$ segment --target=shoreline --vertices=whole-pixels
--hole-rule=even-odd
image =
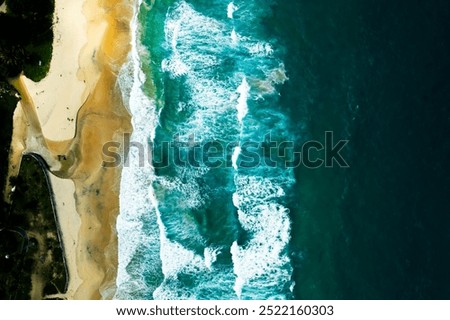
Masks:
[[[18,104],[14,121],[13,144],[24,147],[11,155],[10,161],[19,154],[36,152],[44,158],[50,168],[49,179],[53,192],[69,280],[67,293],[47,298],[84,299],[109,299],[114,296],[116,275],[118,266],[116,220],[119,210],[119,193],[121,168],[102,168],[102,146],[109,141],[117,141],[123,132],[131,132],[131,118],[124,106],[117,82],[117,77],[121,67],[126,62],[130,48],[130,24],[134,11],[133,3],[128,3],[124,0],[105,0],[99,5],[96,0],[73,0],[69,5],[61,0],[55,0],[54,48],[48,75],[42,81],[35,83],[25,78],[21,96],[29,96]],[[31,122],[38,122],[41,127],[35,130],[26,125]],[[33,138],[40,129],[43,140]],[[30,121],[26,114],[30,114],[38,120]],[[19,81],[26,77],[20,76]]]

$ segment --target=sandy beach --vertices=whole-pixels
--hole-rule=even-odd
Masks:
[[[37,108],[39,117],[45,137],[51,140],[68,140],[74,138],[75,132],[75,120],[77,112],[89,94],[89,89],[83,76],[78,74],[80,68],[79,59],[81,52],[88,42],[93,42],[94,39],[88,39],[87,29],[88,25],[87,17],[83,15],[84,0],[75,0],[73,1],[55,1],[54,28],[53,27],[54,37],[52,58],[49,71],[45,78],[36,83],[26,78],[25,83]],[[100,40],[95,39],[98,45]]]
[[[129,23],[133,14],[133,4],[124,0],[55,0],[53,53],[49,74],[37,84],[23,75],[11,81],[21,93],[22,99],[15,113],[10,170],[15,170],[20,163],[20,155],[24,152],[34,152],[40,154],[47,162],[54,177],[50,177],[56,204],[58,220],[61,231],[69,276],[68,292],[57,297],[69,299],[111,299],[115,292],[115,281],[117,269],[117,239],[115,224],[119,209],[120,168],[102,168],[102,147],[107,141],[119,140],[122,133],[131,131],[130,116],[123,106],[116,82],[118,73],[130,50]]]

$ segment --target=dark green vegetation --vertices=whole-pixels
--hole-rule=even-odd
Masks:
[[[283,105],[291,110],[292,118],[308,126],[306,139],[323,140],[323,131],[332,130],[337,138],[350,140],[345,156],[350,165],[350,169],[324,168],[313,170],[301,168],[296,173],[298,184],[292,212],[292,255],[295,266],[295,297],[302,299],[450,299],[450,258],[448,251],[450,240],[449,160],[450,96],[450,40],[450,7],[448,1],[435,0],[426,2],[374,0],[363,1],[345,0],[341,1],[325,0],[321,1],[277,1],[267,29],[282,39],[287,47],[286,66],[290,80],[282,93]]]
[[[12,198],[12,205],[5,203],[1,195],[0,206],[0,299],[29,299],[31,290],[31,275],[43,283],[43,287],[34,291],[34,298],[65,291],[67,277],[63,259],[63,254],[57,231],[58,230],[51,202],[51,196],[44,172],[45,166],[41,159],[26,155],[22,162],[19,176],[12,181],[16,188]],[[51,58],[53,37],[52,24],[54,5],[54,0],[7,0],[8,13],[0,13],[0,129],[0,186],[3,194],[8,167],[8,160],[12,129],[13,113],[19,99],[16,91],[8,84],[7,79],[18,75],[23,71],[25,75],[35,81],[42,80],[48,71]]]
[[[17,76],[23,70],[26,76],[35,81],[41,80],[46,74],[48,70],[52,52],[53,31],[52,30],[54,5],[54,0],[6,0],[8,10],[7,13],[0,13],[0,74],[1,78]]]
[[[8,163],[9,149],[11,140],[12,132],[13,113],[17,104],[18,100],[16,93],[13,87],[9,85],[6,81],[0,81],[0,154],[0,187],[3,193],[5,185],[8,168]],[[1,209],[6,209],[5,204],[3,204],[3,195],[0,199]],[[0,211],[0,215],[4,214],[3,210]],[[1,226],[1,219],[0,217],[0,228]]]
[[[4,189],[5,178],[7,167],[7,162],[12,131],[12,115],[18,101],[15,90],[7,83],[7,78],[16,76],[23,71],[30,78],[35,81],[41,80],[48,71],[52,53],[53,30],[52,32],[54,0],[7,0],[6,4],[8,9],[7,13],[0,13],[0,129],[0,175],[0,188]]]
[[[47,183],[42,161],[39,157],[25,156],[23,159],[19,176],[13,181],[16,188],[12,200],[11,213],[7,220],[7,226],[0,234],[0,299],[28,299],[31,289],[31,278],[32,274],[43,283],[42,291],[38,290],[37,297],[42,297],[46,295],[66,292],[66,272],[53,209],[51,195],[46,187]]]

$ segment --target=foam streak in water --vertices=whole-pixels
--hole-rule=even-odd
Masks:
[[[233,19],[234,18],[233,16],[234,12],[239,8],[232,2],[228,4],[227,9],[227,16],[229,19]]]
[[[237,116],[240,123],[242,124],[243,118],[247,115],[248,111],[247,101],[249,96],[250,90],[251,89],[245,77],[244,77],[241,84],[237,89],[237,91],[239,94],[238,102],[237,107],[237,112],[238,110]]]
[[[231,37],[232,43],[235,47],[238,43],[238,36],[234,28],[231,33]]]

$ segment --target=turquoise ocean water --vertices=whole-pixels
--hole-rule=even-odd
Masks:
[[[431,153],[449,152],[449,144],[437,144],[448,128],[448,83],[443,76],[450,65],[446,62],[448,10],[444,2],[406,5],[384,1],[360,1],[194,0],[141,1],[133,26],[133,51],[119,78],[125,101],[133,117],[134,130],[131,139],[154,150],[153,165],[139,162],[139,148],[130,148],[130,165],[124,168],[121,185],[121,209],[117,225],[119,240],[118,299],[323,299],[448,298],[448,256],[446,249],[450,238],[445,187],[448,182],[443,158],[431,158]],[[264,161],[255,166],[243,165],[245,142],[267,142],[269,132],[271,142],[289,141],[298,146],[309,140],[324,142],[325,131],[333,131],[335,138],[350,141],[343,152],[350,168],[292,168]],[[175,141],[192,147],[197,143],[218,142],[228,146],[227,164],[215,169],[205,164],[181,165],[172,161],[166,166],[158,165],[168,157],[163,151],[166,143]],[[191,155],[186,147],[181,153],[185,161]]]

